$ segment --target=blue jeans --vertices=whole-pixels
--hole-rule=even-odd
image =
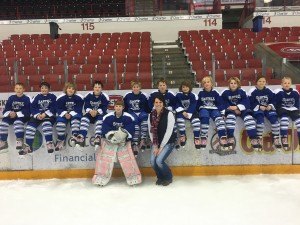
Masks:
[[[153,153],[153,147],[151,151],[151,156],[150,161],[151,165],[155,172],[158,179],[163,180],[171,180],[173,176],[171,171],[165,161],[172,151],[175,145],[174,143],[170,143],[170,144],[165,145],[163,149],[158,156],[155,156]]]

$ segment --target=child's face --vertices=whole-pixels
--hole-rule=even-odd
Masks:
[[[99,84],[95,84],[93,88],[93,91],[95,95],[100,95],[100,94],[102,90],[102,86]]]
[[[70,96],[74,95],[75,91],[74,87],[68,87],[66,90],[67,95]]]
[[[132,89],[134,94],[139,94],[141,88],[140,87],[138,84],[134,84],[136,85],[133,85]]]
[[[161,93],[165,93],[167,89],[167,87],[166,83],[162,82],[159,82],[158,87],[158,88]]]
[[[41,94],[43,95],[47,95],[49,92],[49,88],[47,86],[43,85],[42,87],[41,85]]]
[[[22,96],[24,91],[24,87],[21,85],[16,85],[14,89],[15,92],[18,97],[21,97]]]
[[[282,81],[282,85],[281,83],[283,89],[285,90],[289,90],[290,89],[292,84],[290,79],[283,79]]]
[[[183,85],[182,88],[182,92],[184,93],[188,93],[190,90],[191,89],[187,86]]]
[[[257,88],[259,89],[263,89],[265,87],[266,83],[266,79],[264,78],[260,78],[257,82]]]
[[[210,79],[204,79],[202,82],[202,84],[205,90],[211,90],[212,88],[212,83]]]
[[[231,80],[229,84],[229,86],[230,90],[234,91],[237,90],[238,86],[237,82],[235,80]]]
[[[121,105],[116,105],[115,104],[114,109],[117,115],[118,113],[118,115],[122,114],[123,108],[125,108]]]

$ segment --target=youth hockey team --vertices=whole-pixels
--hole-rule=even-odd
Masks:
[[[72,146],[82,150],[85,146],[85,141],[90,124],[95,124],[94,139],[95,148],[99,148],[103,141],[132,149],[134,154],[137,154],[139,149],[145,150],[147,143],[147,137],[151,138],[152,145],[151,164],[155,171],[158,179],[156,184],[167,185],[172,182],[172,173],[164,161],[175,147],[177,143],[184,148],[187,140],[185,121],[190,121],[193,131],[195,149],[205,149],[208,141],[209,122],[211,118],[215,123],[221,151],[232,151],[234,144],[234,133],[237,117],[241,117],[243,121],[253,149],[260,152],[263,148],[264,117],[270,121],[273,144],[274,148],[287,150],[289,146],[288,136],[289,118],[293,120],[297,129],[298,137],[300,136],[299,92],[291,87],[293,81],[288,76],[282,79],[281,88],[273,91],[266,87],[266,78],[262,76],[257,77],[255,86],[247,93],[241,88],[240,81],[238,77],[231,77],[228,81],[228,87],[220,93],[214,88],[212,78],[208,75],[201,80],[202,87],[198,94],[193,93],[191,83],[187,81],[182,82],[177,95],[167,89],[166,81],[162,78],[157,82],[158,90],[153,92],[149,96],[141,90],[141,83],[136,81],[131,82],[132,91],[125,94],[122,101],[115,102],[114,112],[107,113],[109,98],[107,94],[102,91],[104,85],[99,81],[95,81],[92,91],[84,97],[77,93],[76,85],[72,83],[66,83],[63,94],[57,97],[50,92],[50,85],[46,81],[40,84],[41,92],[32,99],[24,94],[24,85],[20,83],[15,84],[15,94],[9,97],[3,112],[3,118],[0,124],[0,153],[8,152],[8,128],[12,124],[16,138],[16,149],[20,155],[25,155],[33,152],[33,143],[36,130],[40,126],[45,139],[48,153],[64,150],[66,143],[66,133],[67,127],[69,123],[72,135],[70,142]],[[55,143],[53,139],[53,131],[55,125],[57,136]],[[141,182],[135,177],[131,184]],[[124,154],[119,160],[124,159]]]

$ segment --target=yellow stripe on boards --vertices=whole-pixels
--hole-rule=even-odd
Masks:
[[[237,166],[217,166],[175,167],[171,167],[174,176],[201,176],[224,175],[242,175],[265,174],[300,174],[300,165],[239,165]],[[93,169],[73,169],[71,170],[41,170],[7,171],[0,171],[0,180],[25,179],[50,179],[55,178],[59,179],[76,178],[92,178],[94,171]],[[141,168],[142,176],[155,176],[154,171],[149,167],[145,168]],[[113,177],[118,177],[123,176],[122,170],[120,168],[116,168],[113,172]]]

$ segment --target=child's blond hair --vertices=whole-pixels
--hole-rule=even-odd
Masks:
[[[134,85],[138,85],[141,89],[141,82],[134,80],[130,82],[131,86],[132,89]]]
[[[75,90],[74,95],[76,93],[77,89],[76,84],[74,83],[69,82],[65,83],[65,85],[63,91],[66,95],[67,91],[67,89],[71,87]]]
[[[230,83],[233,79],[237,84],[239,89],[240,87],[241,89],[241,83],[239,78],[235,77],[231,77],[228,79],[228,83],[230,86]]]
[[[208,81],[209,79],[212,85],[213,88],[214,86],[214,84],[211,76],[206,76],[202,78],[201,83],[202,88],[204,83],[208,78]]]
[[[292,84],[292,78],[290,77],[286,76],[282,78],[281,82],[283,83],[284,80],[290,80],[291,84]]]

